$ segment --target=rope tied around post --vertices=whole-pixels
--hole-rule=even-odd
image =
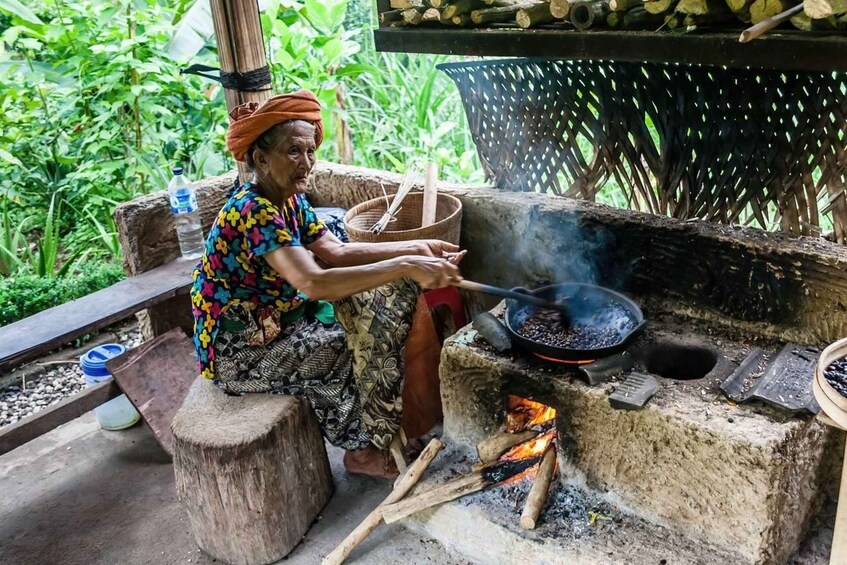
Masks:
[[[180,74],[188,74],[200,76],[218,82],[225,88],[242,92],[256,92],[260,91],[271,90],[271,76],[269,67],[267,65],[250,71],[242,72],[237,71],[231,72],[225,72],[218,68],[200,64],[194,64],[184,69],[181,69]]]

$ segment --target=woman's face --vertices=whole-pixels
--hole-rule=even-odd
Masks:
[[[308,185],[308,177],[315,163],[315,128],[311,123],[303,121],[296,121],[282,125],[283,131],[279,142],[271,149],[267,151],[259,149],[255,151],[254,158],[261,182],[273,189],[280,191],[286,196],[306,192]]]

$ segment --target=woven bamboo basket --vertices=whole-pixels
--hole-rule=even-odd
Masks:
[[[439,193],[437,197],[436,220],[434,224],[421,228],[423,205],[423,192],[410,192],[404,199],[401,206],[394,219],[381,234],[372,233],[370,229],[382,216],[387,210],[388,204],[384,197],[376,198],[357,205],[348,211],[344,219],[344,225],[350,240],[360,242],[383,242],[404,241],[418,239],[438,239],[458,245],[461,231],[462,203],[458,198],[447,194]]]
[[[824,371],[834,361],[847,355],[847,337],[829,345],[822,353],[817,363],[813,385],[813,392],[818,403],[827,416],[841,426],[847,428],[847,399],[830,386],[824,377]]]

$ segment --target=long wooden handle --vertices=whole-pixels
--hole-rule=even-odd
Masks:
[[[568,312],[569,308],[565,304],[561,304],[548,301],[529,294],[513,291],[503,288],[466,280],[462,280],[454,284],[454,286],[470,291],[494,295],[504,298],[513,299],[522,303],[530,304],[544,309],[557,310],[563,312]]]
[[[439,439],[433,438],[417,459],[397,482],[393,490],[379,506],[374,510],[330,553],[322,561],[322,565],[339,565],[344,562],[358,545],[365,539],[378,527],[382,520],[382,508],[398,501],[405,497],[419,481],[429,465],[444,445]]]
[[[739,42],[745,43],[757,38],[786,21],[798,13],[803,10],[803,3],[800,4],[773,16],[769,17],[745,30],[740,34]]]
[[[437,204],[438,186],[438,169],[436,163],[428,163],[425,172],[422,219],[422,227],[426,227],[435,223],[436,219]]]

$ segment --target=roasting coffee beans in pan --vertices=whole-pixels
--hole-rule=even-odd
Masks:
[[[638,324],[629,311],[618,303],[608,302],[597,308],[593,308],[593,312],[586,312],[572,318],[570,326],[563,325],[558,311],[540,310],[527,317],[522,325],[518,328],[517,333],[523,337],[548,346],[576,350],[585,350],[605,348],[615,345]]]
[[[833,388],[840,394],[845,397],[847,397],[847,358],[842,358],[831,363],[824,372],[824,377],[829,385]]]

